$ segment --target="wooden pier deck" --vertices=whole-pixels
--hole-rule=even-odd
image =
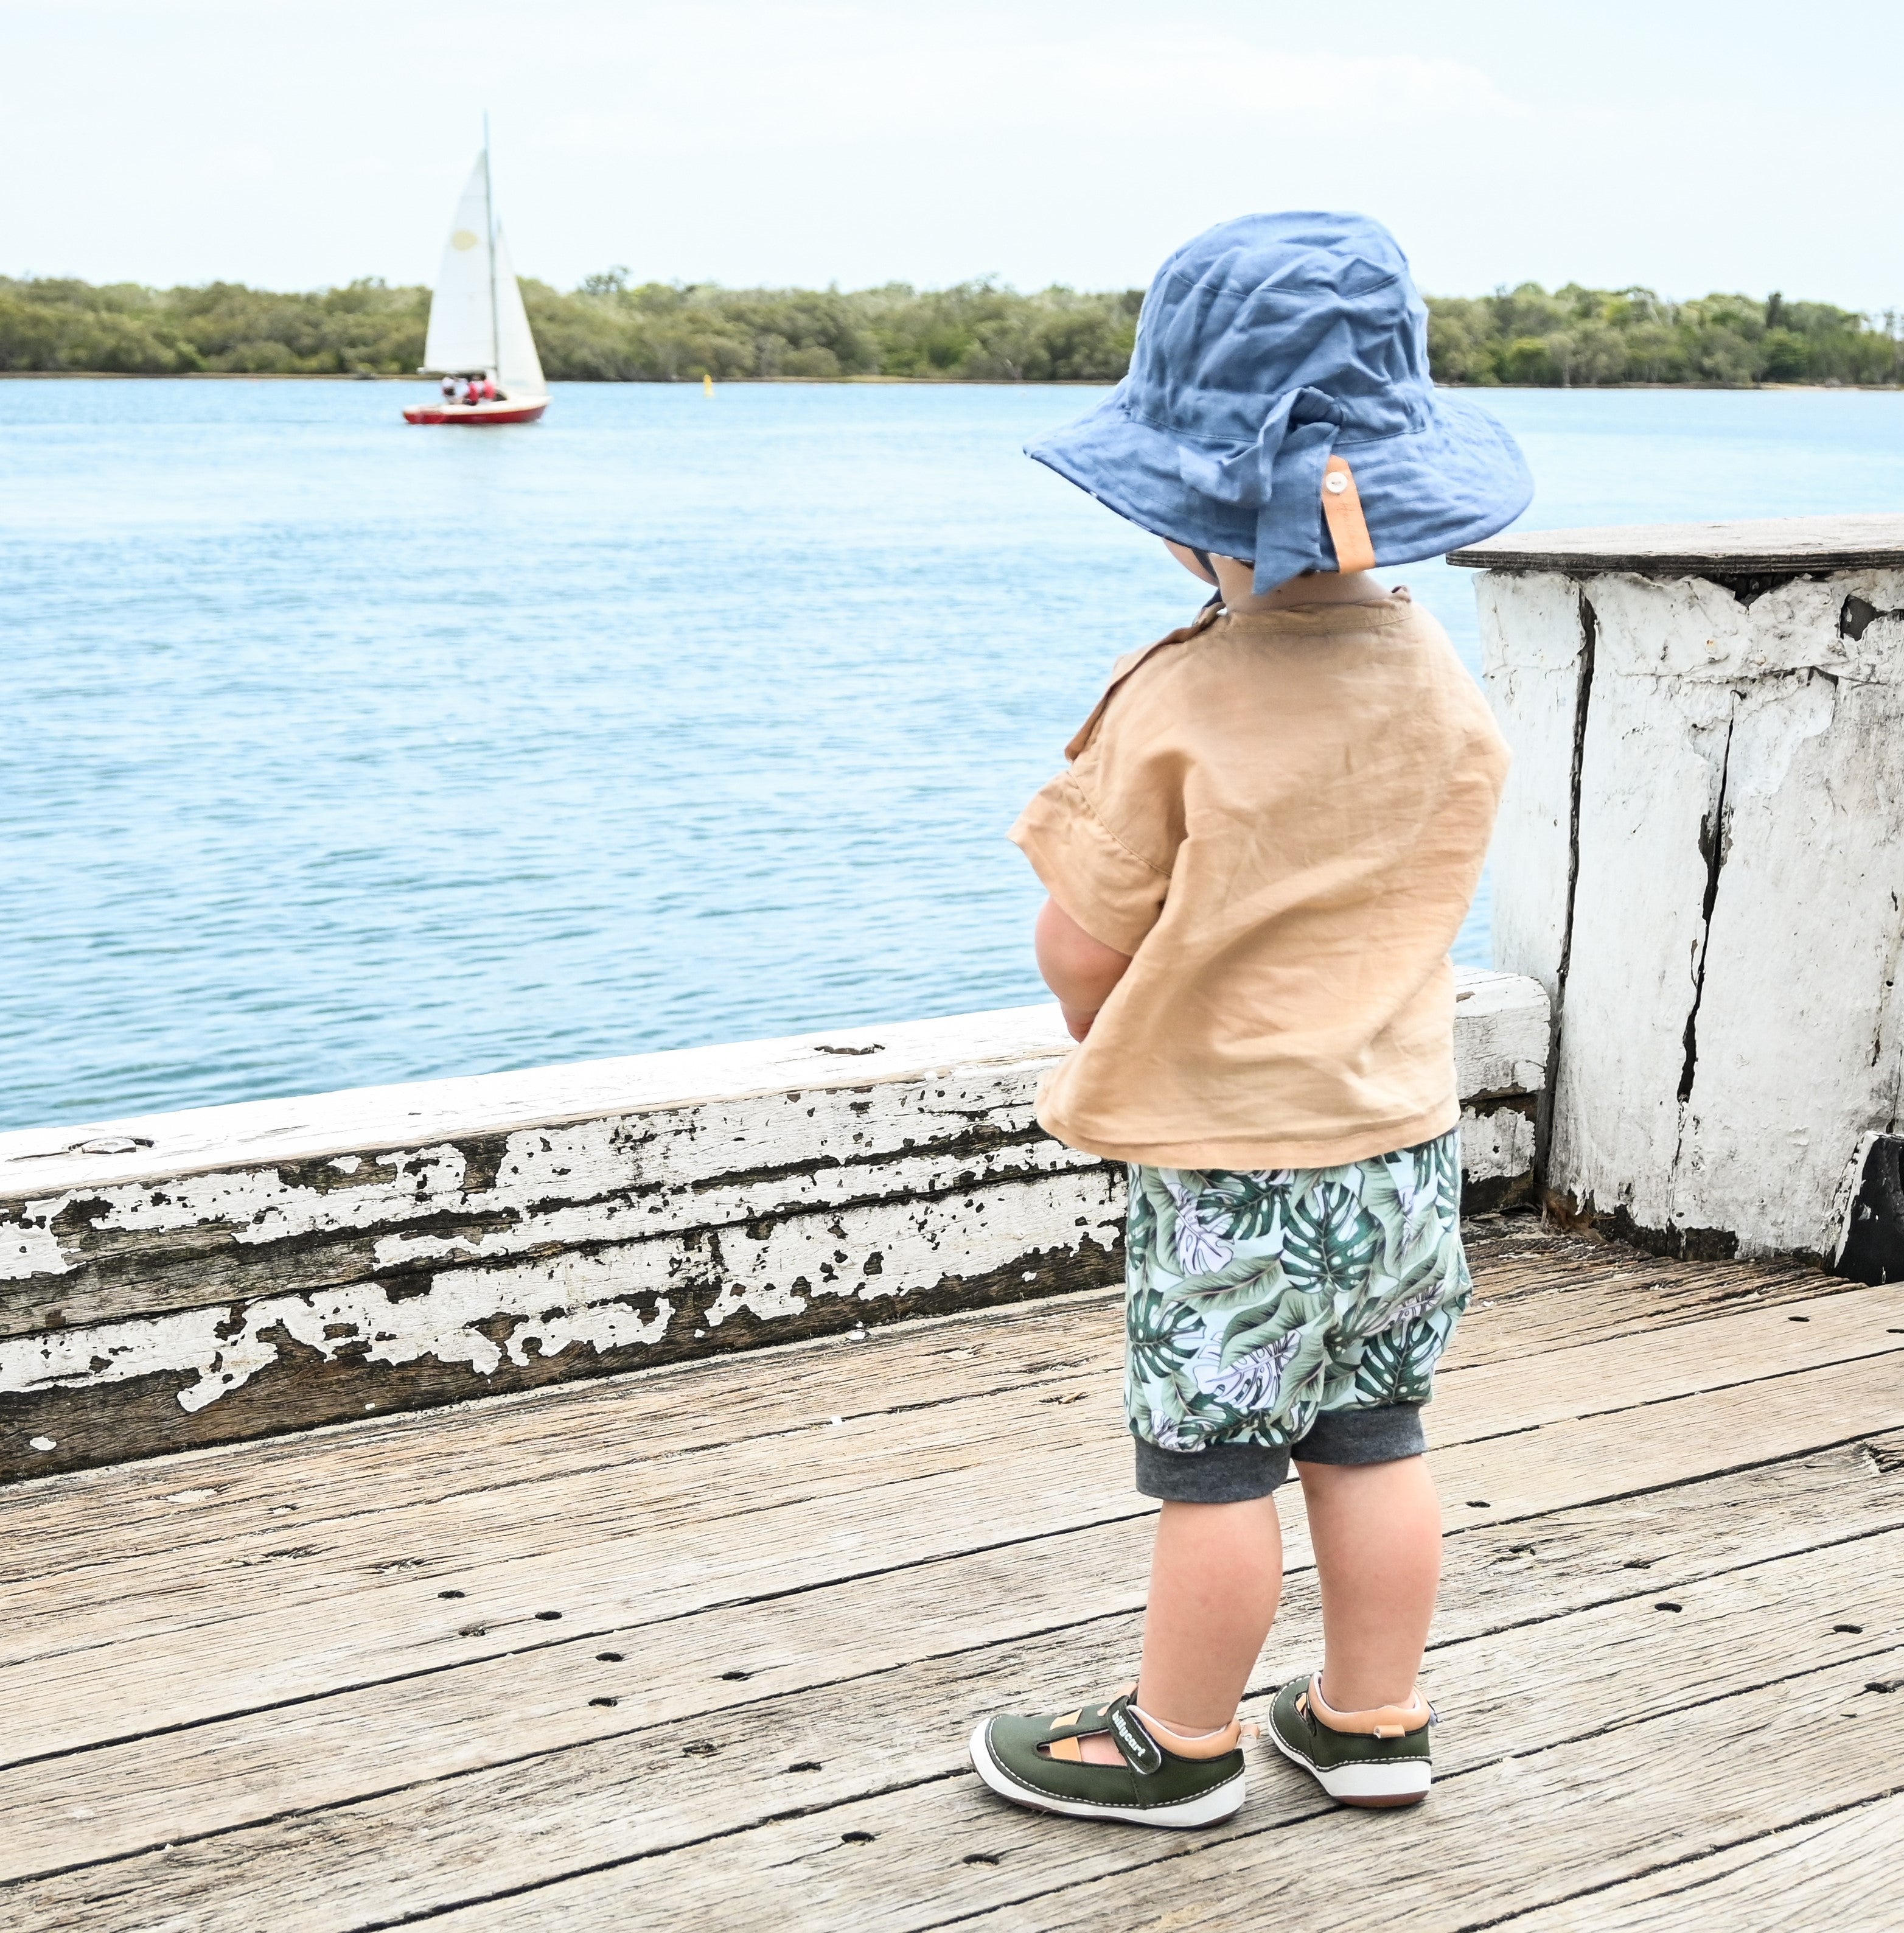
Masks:
[[[1006,1704],[1058,1709],[1120,1679],[1136,1657],[1149,1528],[1120,1428],[1117,1300],[1097,1293],[26,1484],[0,1495],[0,1928],[278,1933],[423,1924],[458,1933],[530,1928],[1162,1928],[1877,1929],[1899,1924],[1893,1869],[1904,1808],[1904,1288],[1860,1288],[1782,1264],[1674,1264],[1508,1218],[1473,1231],[1479,1294],[1430,1415],[1449,1537],[1444,1598],[1425,1682],[1444,1713],[1432,1799],[1408,1814],[1339,1813],[1266,1748],[1239,1817],[1187,1836],[1042,1819],[997,1802],[968,1770],[964,1739],[977,1714]],[[1290,1504],[1290,1586],[1251,1700],[1316,1658],[1319,1622],[1299,1502]]]

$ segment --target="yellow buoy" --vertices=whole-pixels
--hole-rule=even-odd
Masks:
[[[715,391],[711,374],[704,373],[703,382],[704,386],[704,394],[711,397]]]

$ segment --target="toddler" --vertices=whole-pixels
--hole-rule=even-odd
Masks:
[[[1470,1291],[1458,1222],[1461,1183],[1449,950],[1476,888],[1509,759],[1484,701],[1438,625],[1371,568],[1438,555],[1500,531],[1526,507],[1532,485],[1512,439],[1483,410],[1434,391],[1427,370],[1425,312],[1398,245],[1380,225],[1357,216],[1288,212],[1226,222],[1173,254],[1146,296],[1130,374],[1111,398],[1028,452],[1155,536],[1215,592],[1194,623],[1128,658],[1012,833],[1050,894],[1035,934],[1040,967],[1080,1045],[1041,1090],[1039,1120],[1068,1145],[1128,1164],[1126,1407],[1140,1492],[1161,1501],[1139,1679],[1125,1691],[1052,1715],[994,1716],[971,1739],[975,1769],[1005,1798],[1053,1812],[1171,1826],[1205,1825],[1242,1805],[1246,1775],[1237,1709],[1277,1610],[1282,1565],[1275,1491],[1296,1467],[1319,1574],[1325,1637],[1322,1668],[1275,1694],[1270,1742],[1344,1804],[1405,1806],[1429,1790],[1431,1712],[1416,1684],[1438,1583],[1441,1524],[1420,1421],[1434,1369]]]

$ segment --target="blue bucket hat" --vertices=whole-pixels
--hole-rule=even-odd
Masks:
[[[1326,471],[1329,490],[1359,499],[1375,564],[1391,565],[1437,555],[1494,534],[1515,520],[1532,498],[1533,482],[1517,444],[1494,417],[1463,399],[1437,392],[1429,376],[1425,312],[1400,247],[1382,224],[1357,215],[1294,212],[1246,215],[1212,228],[1172,254],[1158,272],[1143,302],[1130,371],[1109,399],[1026,450],[1140,528],[1191,548],[1254,561],[1254,588],[1260,593],[1305,571],[1340,568],[1324,505]]]

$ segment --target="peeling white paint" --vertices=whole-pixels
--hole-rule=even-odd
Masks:
[[[743,1103],[761,1096],[865,1091],[896,1081],[987,1078],[1016,1066],[1046,1063],[1068,1045],[1056,1006],[1047,1004],[990,1012],[525,1070],[190,1110],[72,1128],[0,1132],[0,1196],[45,1195],[124,1181],[161,1181],[190,1174],[385,1150],[608,1117],[629,1117],[683,1103]],[[130,1158],[92,1158],[74,1151],[79,1138],[134,1139],[140,1151]]]
[[[85,1214],[86,1225],[98,1232],[159,1233],[221,1225],[241,1244],[266,1244],[317,1231],[374,1228],[393,1219],[440,1213],[445,1198],[461,1189],[464,1158],[452,1147],[369,1157],[379,1174],[374,1186],[350,1189],[322,1189],[287,1185],[274,1168],[240,1170],[154,1186],[143,1183],[75,1192],[24,1204],[20,1227],[50,1236],[50,1225],[77,1204],[98,1204],[100,1213]]]
[[[1461,1120],[1464,1174],[1471,1181],[1519,1178],[1531,1173],[1535,1155],[1535,1123],[1527,1115],[1512,1108],[1497,1108],[1481,1114],[1467,1110]]]
[[[0,1342],[0,1391],[23,1394],[49,1388],[95,1387],[155,1374],[195,1373],[198,1379],[178,1392],[180,1408],[197,1412],[280,1360],[282,1336],[332,1361],[348,1351],[371,1362],[398,1365],[426,1359],[466,1364],[482,1375],[578,1343],[598,1351],[654,1342],[665,1333],[673,1309],[664,1295],[646,1313],[607,1299],[653,1287],[647,1258],[569,1256],[533,1270],[452,1273],[434,1278],[425,1294],[393,1298],[374,1281],[321,1294],[260,1298],[242,1310],[206,1309]],[[502,1346],[476,1325],[511,1315],[523,1318]]]
[[[940,1066],[850,1081],[831,1064],[814,1069],[824,1084],[765,1087],[789,1044],[767,1043],[754,1093],[662,1096],[647,1081],[647,1107],[542,1126],[466,1123],[464,1139],[391,1149],[367,1123],[365,1147],[296,1165],[234,1145],[228,1166],[182,1175],[122,1174],[15,1200],[0,1254],[59,1300],[62,1322],[0,1339],[0,1394],[20,1397],[171,1378],[179,1408],[195,1415],[287,1363],[439,1363],[484,1380],[568,1352],[587,1358],[709,1339],[740,1319],[770,1340],[777,1327],[836,1305],[855,1334],[864,1311],[959,1284],[1016,1293],[1083,1255],[1113,1253],[1121,1237],[1123,1171],[1039,1135],[1032,1113],[1039,1078],[1068,1048],[1055,1038],[984,1064],[968,1048],[1011,1035],[1011,1015],[932,1023]],[[1457,1033],[1464,1091],[1491,1094],[1538,1089],[1548,1031],[1545,997],[1525,979],[1470,973],[1460,976]],[[1476,1179],[1525,1171],[1531,1153],[1526,1119],[1510,1110],[1464,1117],[1464,1147]],[[218,1297],[207,1258],[240,1258],[262,1292]],[[428,1114],[416,1090],[394,1090],[393,1120]],[[360,1271],[311,1287],[295,1269]],[[746,1069],[731,1049],[721,1064],[737,1082]],[[691,1308],[692,1329],[670,1338],[670,1324]]]
[[[1904,937],[1898,856],[1904,845],[1904,572],[1822,570],[1742,601],[1723,585],[1697,579],[1536,571],[1481,580],[1487,685],[1518,756],[1494,852],[1496,957],[1555,991],[1566,956],[1548,1185],[1603,1213],[1619,1208],[1647,1229],[1724,1231],[1748,1254],[1835,1247],[1843,1175],[1862,1138],[1897,1119],[1904,1016],[1895,986]],[[1585,669],[1583,603],[1595,631],[1575,805],[1572,754]],[[1856,638],[1840,624],[1851,598],[1869,608]]]
[[[989,1275],[1036,1251],[1060,1255],[1076,1252],[1087,1239],[1109,1252],[1119,1240],[1124,1197],[1122,1171],[1101,1164],[1081,1172],[1053,1177],[1041,1186],[955,1195],[941,1201],[902,1199],[851,1212],[829,1223],[815,1217],[777,1224],[755,1239],[743,1231],[724,1231],[721,1239],[722,1288],[707,1314],[711,1327],[743,1310],[761,1321],[803,1311],[814,1301],[830,1297],[879,1302],[934,1285],[944,1277]]]
[[[1494,887],[1491,911],[1494,959],[1509,973],[1532,976],[1554,999],[1568,923],[1574,732],[1581,678],[1582,624],[1579,587],[1564,576],[1487,573],[1476,583],[1485,685],[1503,732],[1515,752],[1490,855]]]
[[[30,1213],[0,1226],[0,1279],[23,1281],[64,1274],[71,1267],[56,1236],[46,1224],[47,1219]]]

